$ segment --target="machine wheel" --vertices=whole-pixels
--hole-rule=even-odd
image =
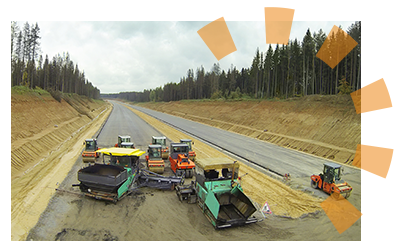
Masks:
[[[319,188],[318,187],[318,182],[316,182],[313,180],[311,180],[311,187],[315,189]]]
[[[193,171],[191,169],[187,169],[185,175],[185,177],[190,178],[192,178],[193,174]]]
[[[351,193],[352,192],[349,192],[344,194],[344,198],[347,199],[350,197]]]

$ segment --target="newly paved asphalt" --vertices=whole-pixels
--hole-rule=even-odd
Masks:
[[[161,136],[161,134],[151,126],[144,121],[130,110],[125,107],[118,102],[110,101],[113,105],[113,109],[109,117],[97,139],[100,148],[107,147],[113,147],[117,143],[118,135],[130,135],[135,147],[140,149],[146,151],[149,144],[151,144],[151,136]]]
[[[324,159],[300,152],[277,146],[273,144],[224,130],[195,122],[178,117],[136,106],[130,106],[136,109],[156,118],[193,136],[201,139],[209,143],[225,150],[233,154],[241,157],[259,166],[261,166],[279,175],[284,175],[289,172],[292,177],[305,177],[320,173],[322,169],[323,163],[329,161]],[[345,174],[361,171],[346,167]]]

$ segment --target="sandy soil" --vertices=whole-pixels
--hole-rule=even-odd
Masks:
[[[38,220],[40,215],[46,207],[58,184],[62,182],[83,148],[82,141],[90,137],[96,132],[111,110],[110,106],[103,102],[99,103],[91,103],[81,107],[81,110],[90,109],[90,116],[83,115],[64,101],[60,103],[48,96],[12,95],[12,105],[11,181],[11,240],[21,240],[25,239],[30,228],[34,226]]]
[[[361,116],[356,114],[352,100],[349,95],[335,96],[320,96],[316,95],[286,100],[242,101],[184,101],[164,103],[139,103],[138,105],[206,124],[230,131],[273,143],[278,145],[351,165],[356,151],[357,145],[361,143]]]

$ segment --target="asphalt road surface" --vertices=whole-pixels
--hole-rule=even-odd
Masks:
[[[282,147],[266,142],[248,137],[210,126],[163,113],[136,106],[130,106],[136,109],[160,120],[205,141],[216,146],[265,168],[279,175],[284,176],[287,172],[293,177],[307,177],[322,170],[323,163],[329,161],[318,157]],[[348,174],[360,172],[359,170],[347,167],[345,172]]]
[[[100,148],[106,147],[110,147],[114,146],[117,142],[118,135],[130,135],[135,147],[140,149],[146,151],[149,144],[151,144],[151,136],[161,136],[161,134],[151,126],[125,107],[113,101],[113,110],[108,119],[101,132],[97,138],[98,144]]]

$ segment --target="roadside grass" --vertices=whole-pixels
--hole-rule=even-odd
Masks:
[[[17,94],[21,95],[26,94],[50,95],[50,94],[48,91],[44,90],[39,87],[36,86],[35,89],[30,89],[29,87],[23,86],[13,86],[11,89],[11,94]]]

